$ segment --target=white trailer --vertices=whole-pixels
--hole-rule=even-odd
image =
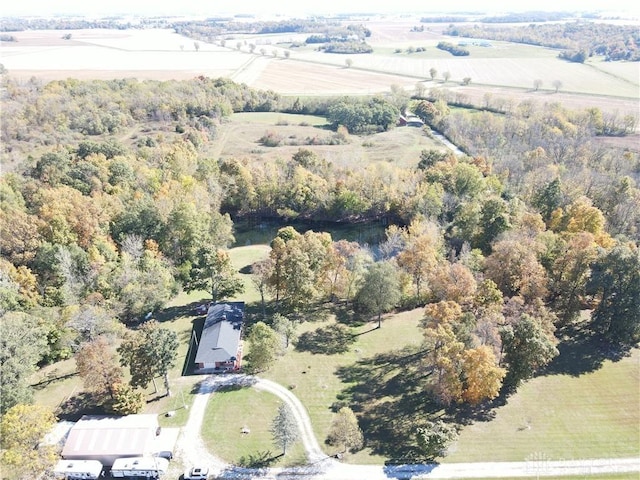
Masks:
[[[53,472],[55,476],[69,480],[95,480],[99,478],[103,469],[103,466],[101,462],[97,460],[61,460],[57,462]]]
[[[156,478],[165,473],[168,469],[169,461],[161,457],[153,457],[142,457],[120,458],[115,460],[111,469],[111,476],[119,478],[126,477],[137,477]]]

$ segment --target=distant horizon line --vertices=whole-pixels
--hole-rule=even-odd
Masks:
[[[249,12],[241,10],[237,11],[207,11],[207,9],[191,9],[179,12],[171,11],[162,12],[145,10],[135,11],[98,11],[74,10],[55,12],[46,11],[34,12],[16,12],[12,13],[0,12],[0,18],[87,18],[96,19],[133,17],[138,18],[193,17],[229,16],[236,17],[257,18],[266,16],[291,18],[295,17],[324,16],[383,16],[436,15],[493,15],[563,13],[570,14],[627,14],[637,16],[639,12],[632,12],[631,10],[615,9],[566,8],[550,9],[533,9],[493,8],[489,7],[482,9],[470,8],[455,10],[444,10],[438,9],[420,10],[412,9],[404,11],[382,10],[371,10],[333,11],[329,10],[319,11],[291,11],[287,13],[277,13],[266,11]]]

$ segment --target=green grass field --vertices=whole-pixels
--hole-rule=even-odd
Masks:
[[[495,410],[495,418],[488,422],[478,422],[463,429],[455,450],[444,461],[448,462],[471,461],[522,461],[535,454],[542,454],[551,460],[588,458],[631,457],[640,455],[640,351],[634,350],[632,355],[616,363],[607,360],[600,369],[577,377],[568,375],[554,375],[535,378],[522,386],[517,393],[508,399],[506,405]]]
[[[246,387],[237,389],[231,388],[216,392],[210,399],[207,407],[203,424],[202,433],[209,450],[228,462],[246,466],[261,466],[262,462],[271,466],[288,466],[304,464],[306,457],[302,443],[298,441],[288,449],[287,453],[284,457],[279,447],[274,445],[270,430],[272,421],[276,414],[281,403],[280,399],[269,393]],[[243,429],[248,429],[248,433],[243,433]]]

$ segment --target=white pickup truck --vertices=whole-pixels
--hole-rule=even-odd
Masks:
[[[207,480],[209,472],[209,469],[205,467],[194,467],[184,472],[184,477],[183,475],[184,480]]]

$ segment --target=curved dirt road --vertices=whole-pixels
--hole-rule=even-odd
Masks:
[[[497,462],[384,466],[343,464],[324,454],[313,432],[310,420],[305,408],[293,393],[284,387],[272,381],[243,375],[212,375],[203,381],[190,409],[189,419],[178,438],[177,453],[183,460],[186,466],[197,465],[206,465],[217,478],[232,479],[251,479],[256,478],[284,480],[289,479],[337,480],[440,479],[465,478],[505,478],[558,476],[565,475],[592,475],[595,480],[599,474],[640,472],[640,458],[592,459],[565,461],[551,461],[543,458],[524,462]],[[250,469],[231,466],[211,454],[204,445],[200,432],[207,402],[211,393],[220,387],[239,384],[253,387],[276,395],[290,406],[300,428],[301,440],[307,453],[309,464],[303,467],[259,469]]]

